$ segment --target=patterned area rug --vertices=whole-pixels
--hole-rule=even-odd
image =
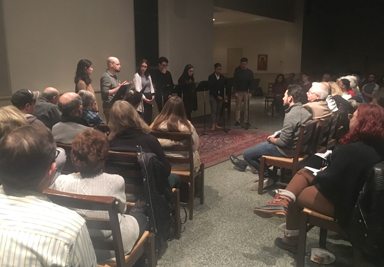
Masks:
[[[199,148],[198,149],[200,156],[201,162],[205,163],[206,168],[225,161],[228,160],[231,154],[237,155],[241,155],[245,149],[252,147],[258,144],[258,143],[265,142],[268,135],[271,134],[262,132],[233,129],[226,133],[223,131],[216,131],[211,135],[206,135],[200,136]],[[202,132],[202,129],[197,129],[198,134]]]

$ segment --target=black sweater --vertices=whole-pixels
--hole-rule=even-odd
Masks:
[[[213,96],[216,100],[218,96],[224,97],[224,88],[226,80],[224,76],[220,74],[220,75],[219,79],[216,78],[216,74],[214,73],[212,73],[208,78],[208,83],[207,87],[210,89],[209,94]]]
[[[374,147],[368,145],[362,142],[357,142],[346,145],[343,145],[335,149],[331,157],[331,164],[323,171],[318,173],[315,179],[317,188],[335,207],[335,217],[341,227],[345,227],[349,220],[351,213],[356,202],[360,191],[365,183],[369,170],[377,163],[381,160],[382,156],[376,151]]]

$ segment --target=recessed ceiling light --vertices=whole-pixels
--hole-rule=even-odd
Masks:
[[[213,18],[213,21],[215,21],[215,18]]]

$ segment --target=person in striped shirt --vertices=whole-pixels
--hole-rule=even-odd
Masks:
[[[0,222],[0,266],[93,266],[97,266],[95,254],[84,219],[75,212],[50,202],[42,193],[52,182],[55,172],[56,165],[55,161],[56,149],[52,134],[45,126],[28,125],[17,128],[0,139]]]

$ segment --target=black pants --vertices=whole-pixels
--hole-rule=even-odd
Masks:
[[[156,105],[157,103],[159,114],[162,111],[163,107],[168,100],[169,99],[169,95],[167,94],[161,95],[163,94],[156,94],[155,97]]]
[[[150,105],[143,101],[143,105],[144,109],[143,114],[143,119],[149,126],[152,122],[152,105]],[[144,93],[144,95],[147,99],[151,100],[152,98],[152,94],[150,93]]]

